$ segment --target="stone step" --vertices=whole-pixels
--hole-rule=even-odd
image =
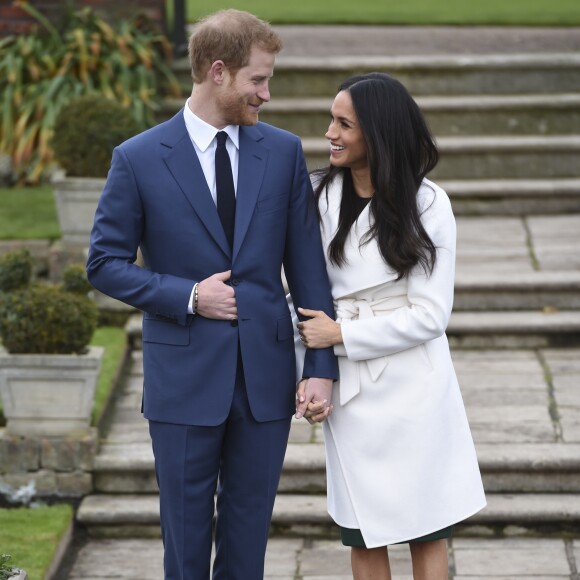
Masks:
[[[532,530],[557,527],[560,534],[570,530],[577,530],[580,526],[580,494],[499,494],[487,493],[488,504],[486,508],[468,519],[459,526],[458,533],[475,529],[479,535],[491,535],[499,530],[510,530],[511,535],[519,534],[526,535]],[[105,537],[150,537],[159,535],[159,501],[156,495],[91,495],[82,501],[77,512],[77,522],[86,528],[91,535]],[[324,495],[301,495],[279,494],[276,499],[272,522],[272,532],[279,535],[320,537],[336,534],[336,528],[326,510],[326,499]]]
[[[580,178],[523,179],[492,179],[438,180],[438,184],[446,190],[452,200],[453,210],[456,216],[472,216],[547,215],[573,213],[580,213]]]
[[[580,311],[500,311],[496,312],[453,312],[447,331],[451,347],[458,349],[499,349],[503,348],[516,349],[528,349],[579,346],[580,342]]]
[[[437,141],[441,156],[440,162],[430,175],[435,179],[477,179],[530,178],[580,177],[580,135],[561,135],[535,136],[489,136],[439,137]],[[327,139],[321,138],[304,137],[302,142],[309,170],[327,166],[329,161],[329,145]]]
[[[430,128],[435,136],[486,135],[499,135],[504,134],[521,135],[566,134],[580,133],[580,94],[542,94],[538,95],[491,95],[423,96],[417,98],[417,102],[426,116]],[[260,120],[282,128],[304,137],[322,137],[328,128],[331,98],[278,98],[274,96],[271,102],[263,105]],[[159,121],[169,118],[183,106],[185,99],[169,99],[164,102],[157,115]]]
[[[507,271],[498,273],[488,272],[470,272],[457,272],[455,286],[454,312],[470,311],[474,312],[493,311],[521,311],[540,310],[544,311],[565,310],[580,310],[580,272],[576,271],[565,272],[555,271],[533,271],[529,272]],[[481,257],[481,263],[485,259]]]
[[[485,488],[488,492],[501,493],[563,492],[570,493],[580,493],[580,444],[545,443],[535,444],[505,444],[478,444],[477,451]],[[150,442],[139,442],[128,444],[104,444],[95,462],[93,477],[95,492],[105,494],[155,494],[158,490],[154,472],[154,461]],[[324,447],[322,443],[289,443],[278,493],[325,493],[326,489]]]
[[[540,311],[453,311],[447,331],[451,347],[459,349],[499,349],[503,348],[516,349],[530,349],[554,347],[571,347],[580,345],[580,311],[574,310],[560,311],[550,308]],[[126,327],[131,345],[135,350],[141,348],[141,315],[132,316]],[[477,291],[465,300],[477,301]],[[572,292],[567,299],[576,301]],[[517,300],[517,292],[511,298]]]
[[[484,257],[480,257],[477,262],[470,264],[470,272],[457,272],[455,286],[454,312],[517,311],[529,311],[580,310],[580,272],[576,271],[565,272],[559,271],[510,271],[506,269],[497,273],[489,272],[473,273],[478,263],[485,267]],[[141,331],[140,314],[133,310],[126,311],[136,313],[129,321],[128,328],[132,343],[140,348],[139,335]]]
[[[379,56],[324,57],[316,56],[294,57],[281,55],[276,61],[275,74],[270,84],[272,94],[279,97],[305,97],[334,96],[339,85],[351,75],[375,71],[385,72],[397,78],[415,95],[460,95],[566,93],[577,93],[580,89],[580,76],[577,71],[580,64],[580,54],[574,52],[551,53],[460,55]],[[180,59],[174,62],[173,69],[180,80],[186,95],[191,92],[191,75],[188,59]]]
[[[576,579],[580,560],[580,542],[578,538],[558,537],[455,537],[448,543],[449,563],[449,580],[565,580]],[[106,579],[127,580],[158,580],[163,577],[163,545],[159,538],[93,538],[81,547],[68,578],[70,580],[100,580]],[[320,539],[279,537],[270,538],[266,552],[264,580],[352,580],[351,557],[350,550],[342,546],[337,538]],[[392,580],[412,580],[412,561],[408,544],[389,546],[389,559],[392,570]]]
[[[457,259],[454,310],[459,311],[505,310],[510,311],[559,310],[576,310],[580,308],[580,255],[577,250],[580,245],[580,213],[571,213],[555,215],[501,216],[457,216]],[[470,183],[462,182],[440,182],[449,190],[467,197]],[[549,192],[548,183],[541,185]],[[139,327],[134,327],[135,334],[140,331]],[[510,186],[516,191],[515,184],[511,182]],[[452,198],[455,206],[457,198]]]
[[[580,444],[580,394],[577,387],[580,375],[580,348],[537,349],[529,350],[500,348],[487,350],[453,349],[451,353],[462,393],[476,449],[485,451],[487,445],[494,445],[491,452],[498,454],[500,450],[510,449],[509,455],[516,464],[522,463],[522,452],[533,453],[534,445],[539,445],[535,461],[542,463],[547,454],[546,449],[556,458],[567,451],[558,447],[544,447],[554,444],[563,445]],[[131,371],[123,390],[117,398],[114,417],[105,444],[127,445],[137,443],[150,445],[147,422],[139,412],[143,386],[142,351],[133,351]],[[292,420],[289,444],[319,444],[323,442],[323,431],[319,425],[312,426],[302,420]],[[304,461],[312,456],[306,453],[297,455]],[[532,446],[518,449],[515,444]],[[123,459],[130,460],[130,452]]]

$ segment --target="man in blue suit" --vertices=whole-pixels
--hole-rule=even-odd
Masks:
[[[186,105],[174,118],[125,142],[114,151],[111,169],[96,212],[87,267],[90,282],[98,289],[143,311],[144,413],[149,422],[160,494],[161,525],[165,550],[165,579],[202,580],[209,579],[215,492],[217,488],[216,553],[213,576],[215,580],[262,580],[264,557],[273,506],[295,404],[295,367],[292,323],[281,279],[282,264],[295,304],[324,311],[333,318],[333,308],[309,179],[299,138],[258,121],[259,107],[270,99],[269,82],[281,42],[268,24],[245,12],[226,9],[200,21],[189,43],[194,86]],[[307,395],[301,410],[311,401],[330,401],[332,382],[338,373],[332,349],[307,351],[306,359]],[[222,214],[224,175],[229,175],[231,223]],[[134,264],[139,246],[144,259],[144,268]],[[218,143],[228,151],[218,161]]]

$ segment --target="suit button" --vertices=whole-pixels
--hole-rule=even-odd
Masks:
[[[230,321],[230,325],[233,327],[238,327],[238,319],[235,319]]]
[[[239,285],[241,281],[239,279],[235,278],[233,279],[232,279],[231,283],[234,287],[235,286]]]

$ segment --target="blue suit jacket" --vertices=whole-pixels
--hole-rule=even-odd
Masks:
[[[86,271],[94,287],[143,311],[144,412],[147,419],[190,425],[218,425],[226,419],[233,393],[239,344],[250,405],[255,418],[260,421],[288,418],[295,408],[295,371],[293,329],[281,279],[282,263],[295,304],[334,314],[311,189],[300,141],[297,136],[262,123],[240,128],[239,163],[234,248],[230,251],[218,214],[180,111],[174,118],[127,141],[114,150],[111,168],[97,208]],[[238,309],[239,325],[186,314],[193,283],[231,268]],[[308,351],[303,376],[337,378],[337,363],[331,348]],[[139,246],[143,254],[145,267],[134,264]]]

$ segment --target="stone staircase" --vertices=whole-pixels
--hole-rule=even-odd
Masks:
[[[328,125],[328,113],[336,88],[347,76],[372,71],[384,71],[400,79],[415,97],[425,113],[442,153],[441,163],[432,174],[434,178],[451,182],[450,193],[457,191],[455,180],[490,179],[495,193],[509,185],[500,182],[515,179],[557,179],[543,184],[560,191],[559,178],[570,178],[577,199],[580,195],[578,164],[580,145],[580,53],[551,54],[393,57],[328,57],[315,59],[304,57],[279,57],[271,84],[272,101],[264,106],[261,119],[292,131],[303,137],[304,148],[310,169],[328,164],[328,145],[323,137]],[[179,61],[175,66],[187,94],[190,81],[187,61]],[[183,100],[167,100],[159,118],[166,118],[182,106]],[[486,187],[474,191],[473,195],[485,195]]]
[[[580,401],[578,387],[580,372],[580,349],[524,348],[497,350],[456,348],[454,358],[472,428],[489,503],[488,507],[462,525],[464,534],[483,529],[487,535],[509,531],[518,525],[522,534],[537,530],[580,531]],[[115,405],[116,409],[110,431],[96,460],[94,474],[95,494],[84,499],[77,518],[94,536],[139,537],[158,536],[158,502],[152,455],[146,424],[138,412],[142,386],[142,360],[140,351],[134,351],[131,373]],[[322,430],[303,421],[294,421],[272,525],[277,533],[293,536],[332,536],[335,531],[325,511],[325,484]]]
[[[441,151],[441,162],[431,175],[450,195],[459,224],[458,267],[455,310],[460,311],[501,310],[576,309],[580,302],[580,259],[573,245],[579,241],[580,216],[580,52],[552,53],[400,56],[304,57],[279,57],[271,84],[272,101],[264,106],[261,119],[301,135],[310,170],[328,164],[328,146],[324,134],[328,125],[329,109],[337,86],[348,75],[376,70],[387,72],[400,79],[416,98],[425,113]],[[179,60],[175,66],[187,94],[190,81],[188,62]],[[167,100],[160,114],[160,120],[174,114],[184,101]]]
[[[264,107],[262,119],[301,134],[310,169],[325,164],[329,150],[323,137],[334,90],[341,80],[357,72],[384,70],[399,78],[418,99],[434,131],[441,150],[441,163],[432,177],[450,193],[458,225],[458,254],[455,307],[448,333],[487,492],[488,507],[459,526],[458,534],[482,538],[523,536],[580,537],[580,53],[549,53],[541,54],[319,58],[279,57],[272,85],[273,102]],[[131,374],[118,398],[111,427],[97,457],[94,475],[95,493],[84,500],[78,511],[78,521],[93,537],[159,537],[158,499],[147,427],[139,412],[142,385],[139,319],[132,319],[128,328],[134,349]],[[337,537],[326,511],[323,439],[321,427],[294,420],[273,520],[273,536],[303,538]],[[167,102],[159,115],[170,116],[183,102]],[[188,76],[187,66],[180,65],[184,81]],[[574,548],[566,543],[569,562]]]

